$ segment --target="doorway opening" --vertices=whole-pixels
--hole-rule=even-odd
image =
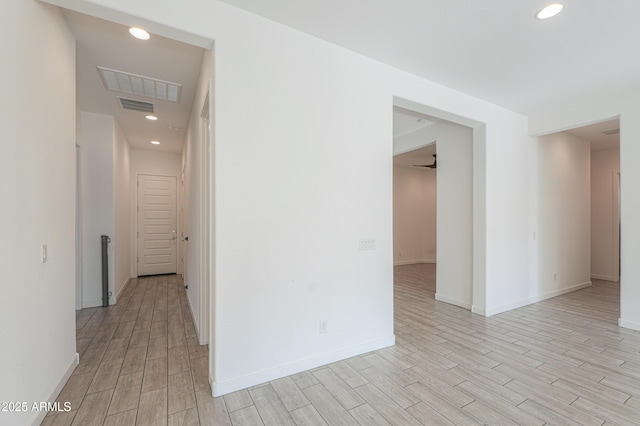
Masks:
[[[110,262],[115,262],[115,274],[110,274],[110,288],[115,299],[120,295],[126,301],[125,289],[139,275],[183,273],[190,263],[200,270],[208,270],[212,258],[200,254],[201,245],[191,245],[183,257],[183,249],[190,232],[189,226],[197,224],[192,233],[209,246],[211,239],[202,237],[202,232],[213,232],[213,209],[203,210],[211,201],[211,162],[200,163],[202,146],[210,147],[213,133],[200,128],[200,117],[198,113],[209,93],[213,69],[213,40],[107,9],[96,10],[82,2],[55,2],[60,7],[77,42],[76,71],[78,121],[78,219],[100,218],[106,223],[116,224],[110,228],[101,227],[101,232],[111,234]],[[138,232],[144,235],[147,225],[138,223],[137,206],[137,178],[149,175],[164,176],[175,182],[176,213],[170,215],[173,222],[167,229],[174,253],[159,254],[158,240],[149,239],[138,245]],[[209,343],[209,303],[201,303],[209,298],[212,275],[193,273],[188,276],[193,283],[188,294],[188,308],[200,335],[200,343]],[[82,268],[82,257],[90,258],[81,240],[75,247],[78,252],[77,309],[96,305],[82,304],[83,285],[90,285],[87,268]],[[151,32],[151,39],[147,42],[131,39],[127,26],[131,21]],[[150,269],[138,270],[138,249],[143,250],[154,249]],[[84,193],[103,194],[105,202],[93,203]],[[98,170],[90,160],[95,160],[103,174],[88,181],[86,176]],[[88,204],[99,206],[99,215],[81,209]],[[96,151],[93,136],[99,133],[102,139],[100,149]],[[188,145],[193,146],[192,155],[183,163]],[[156,210],[151,220],[160,220],[164,213]],[[159,264],[170,265],[170,270],[157,270]],[[93,120],[91,129],[83,120],[87,117]],[[78,235],[89,238],[89,233],[81,229]],[[90,153],[95,153],[92,159],[85,158]],[[77,226],[81,228],[86,225],[79,221]],[[206,221],[207,228],[200,225]]]
[[[620,123],[618,117],[593,124],[541,137],[539,151],[539,182],[542,229],[547,229],[547,241],[540,241],[541,246],[554,248],[539,253],[541,281],[548,280],[559,288],[576,289],[592,286],[598,287],[612,297],[600,298],[594,305],[585,308],[599,313],[604,321],[617,323],[620,313]],[[557,228],[558,232],[549,232],[548,226]]]
[[[394,272],[398,280],[420,280],[434,299],[471,310],[474,305],[474,269],[473,223],[474,219],[473,196],[474,187],[473,150],[474,131],[471,127],[400,105],[394,105],[393,205],[394,209]]]

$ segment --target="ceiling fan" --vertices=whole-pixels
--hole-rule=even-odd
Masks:
[[[413,165],[413,167],[425,167],[429,168],[436,169],[437,166],[436,165],[437,161],[436,154],[433,154],[434,160],[433,164],[427,165]]]

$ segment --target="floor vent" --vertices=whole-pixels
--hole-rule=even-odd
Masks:
[[[154,113],[154,106],[152,103],[119,97],[118,98],[123,108],[123,109],[136,111]]]

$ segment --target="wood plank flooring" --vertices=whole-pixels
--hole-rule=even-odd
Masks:
[[[640,333],[618,327],[619,285],[595,280],[592,287],[485,319],[455,306],[435,301],[435,265],[422,264],[395,267],[395,321],[396,345],[213,399],[207,379],[207,348],[199,346],[180,276],[158,276],[133,280],[116,306],[82,310],[77,313],[77,343],[82,360],[57,400],[72,402],[73,412],[47,416],[43,425],[452,425],[611,425],[640,425]]]

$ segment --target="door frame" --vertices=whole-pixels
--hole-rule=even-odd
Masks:
[[[199,339],[201,346],[210,342],[210,296],[212,292],[212,269],[213,261],[211,256],[213,252],[211,248],[212,213],[214,212],[211,193],[212,186],[212,159],[210,97],[211,85],[209,81],[200,116],[201,135],[202,139],[201,143],[200,186],[200,228],[201,234],[199,251],[200,281],[199,310],[200,314],[199,323]]]
[[[621,253],[621,219],[620,215],[621,209],[621,176],[619,170],[613,170],[613,220],[613,237],[612,252],[613,280],[616,282],[620,282],[621,276],[621,267],[620,263]]]
[[[134,242],[133,247],[132,260],[134,267],[134,277],[139,277],[138,260],[139,221],[138,215],[139,211],[138,188],[139,176],[143,175],[150,176],[171,177],[176,179],[176,236],[181,235],[180,211],[178,202],[180,198],[179,193],[180,189],[178,184],[179,180],[179,177],[175,175],[165,174],[159,174],[140,172],[136,172],[133,184],[134,188],[133,192],[134,200],[134,207],[132,210],[134,220],[133,237]],[[179,269],[180,247],[176,238],[176,274]]]

